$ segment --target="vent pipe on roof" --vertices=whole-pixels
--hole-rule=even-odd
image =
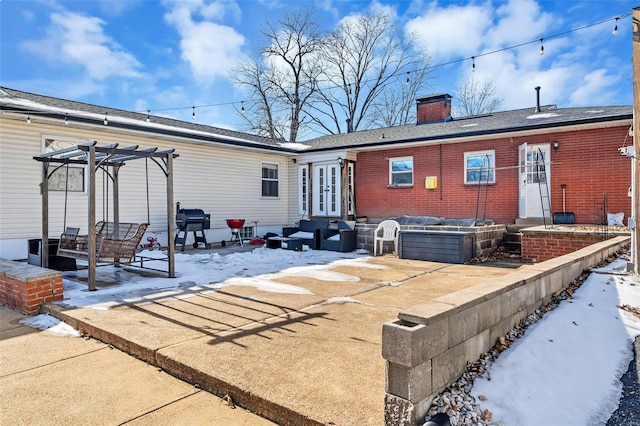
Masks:
[[[536,86],[535,88],[536,92],[536,108],[535,112],[537,113],[541,112],[540,101],[540,91],[541,87],[540,86]]]

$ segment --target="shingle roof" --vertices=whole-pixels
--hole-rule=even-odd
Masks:
[[[295,153],[303,151],[310,152],[337,149],[363,149],[389,145],[425,141],[445,141],[465,137],[476,137],[539,129],[550,129],[582,124],[612,122],[632,119],[633,109],[632,105],[616,106],[561,108],[551,105],[541,107],[541,112],[535,112],[535,107],[454,119],[450,121],[417,125],[413,124],[353,132],[348,134],[328,135],[293,144],[241,132],[157,116],[151,116],[151,122],[146,122],[147,114],[127,111],[56,98],[0,87],[0,110],[36,111],[54,116],[63,116],[68,112],[70,117],[75,114],[88,120],[102,120],[106,112],[114,124],[145,131],[189,137],[200,140]]]
[[[419,125],[414,124],[354,132],[346,134],[332,135],[317,138],[304,142],[312,147],[305,152],[311,152],[321,150],[343,148],[361,148],[424,141],[445,141],[451,139],[547,128],[559,128],[573,125],[624,120],[632,119],[633,109],[632,105],[620,106],[557,108],[553,105],[541,106],[541,112],[536,113],[534,108],[529,108],[499,112],[478,116],[466,117],[444,122],[423,124]]]
[[[77,119],[102,121],[106,112],[110,125],[133,128],[144,131],[197,138],[213,142],[226,143],[237,145],[249,145],[253,147],[292,152],[297,151],[284,142],[251,134],[159,116],[151,115],[148,123],[146,113],[139,113],[46,96],[21,91],[0,86],[0,110],[7,111],[31,112],[32,116],[43,115],[64,117],[67,113],[70,120]]]

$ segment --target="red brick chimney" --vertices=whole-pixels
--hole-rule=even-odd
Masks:
[[[417,99],[417,125],[422,124],[447,121],[451,119],[451,96],[447,94],[435,94]]]

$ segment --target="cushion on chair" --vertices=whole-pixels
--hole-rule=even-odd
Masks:
[[[299,231],[289,235],[289,238],[308,239],[312,239],[314,238],[314,234],[313,232],[309,232]]]

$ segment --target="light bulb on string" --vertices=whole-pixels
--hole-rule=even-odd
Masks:
[[[30,115],[28,112],[26,122],[29,123],[31,123]]]
[[[613,35],[617,35],[618,33],[618,23],[617,25],[619,18],[620,17],[616,17],[615,20],[615,24],[614,28],[612,32]]]
[[[195,106],[193,106],[192,109],[192,118],[194,121],[196,117],[195,112]]]
[[[148,110],[147,113],[146,122],[150,122],[150,110]]]
[[[241,101],[241,113],[244,114],[245,114],[246,111],[244,105],[244,101]]]
[[[105,117],[103,122],[105,126],[108,125],[108,114],[109,113],[105,112]]]
[[[67,125],[69,124],[68,115],[69,114],[65,113],[64,124]]]
[[[544,49],[543,40],[545,39],[541,38],[540,41],[540,55],[544,55]]]
[[[406,85],[409,85],[410,84],[410,80],[409,77],[410,73],[408,70],[407,72],[406,75],[407,73],[406,82],[405,81]]]
[[[476,68],[475,61],[475,56],[473,56],[471,57],[472,61],[472,70],[470,71],[475,72]]]

